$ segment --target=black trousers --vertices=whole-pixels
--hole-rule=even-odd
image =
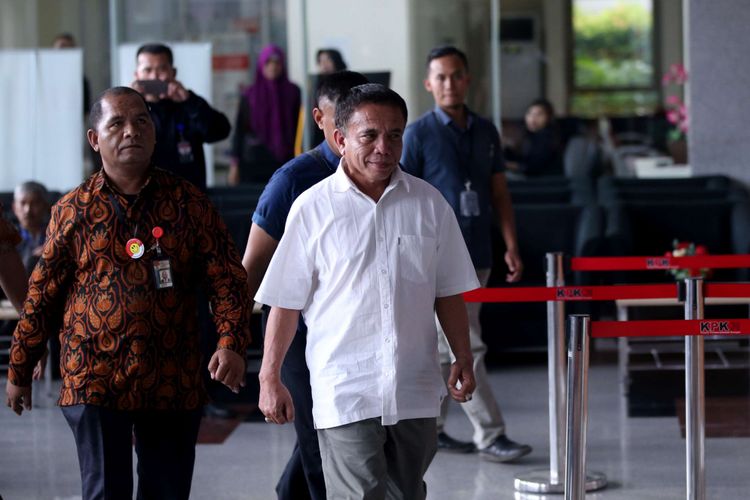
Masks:
[[[188,500],[190,491],[195,457],[195,448],[201,417],[201,410],[179,411],[126,411],[114,410],[91,405],[62,406],[62,412],[73,432],[77,447],[82,484],[82,500],[132,500],[133,483],[132,456],[133,441],[135,440],[138,478],[137,496],[138,500]]]
[[[306,341],[306,328],[302,332],[299,327],[283,362],[281,371],[282,381],[289,391],[294,405],[294,423],[297,439],[289,460],[277,484],[276,489],[279,500],[326,500],[326,492],[317,432],[314,426],[312,412],[312,397],[310,383],[310,376],[305,357]],[[262,320],[263,331],[265,332],[265,322],[268,310],[264,309]]]

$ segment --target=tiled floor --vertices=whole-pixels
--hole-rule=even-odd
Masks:
[[[590,409],[588,458],[590,469],[606,473],[610,487],[586,498],[605,500],[685,499],[685,451],[676,417],[626,418],[617,380],[616,368],[609,366],[592,366],[590,380]],[[513,494],[513,477],[533,469],[548,469],[546,366],[521,366],[492,372],[492,381],[502,405],[511,438],[534,446],[533,454],[518,463],[505,465],[483,462],[475,455],[438,454],[427,474],[428,498],[432,500],[465,500],[532,498]],[[6,408],[0,408],[0,494],[4,500],[59,499],[80,498],[77,462],[72,436],[58,409],[38,398],[41,405],[19,419]],[[280,427],[263,423],[241,423],[222,445],[198,445],[192,499],[273,499],[275,483],[285,463],[293,442],[293,429],[289,426]],[[747,472],[750,465],[750,438],[715,438],[706,441],[707,499],[742,499],[750,497],[750,476]],[[449,433],[467,440],[471,434],[468,422],[455,404],[448,425]]]

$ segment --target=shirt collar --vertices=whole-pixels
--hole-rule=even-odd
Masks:
[[[122,194],[109,180],[102,166],[95,175],[93,180],[92,191],[95,193],[102,190],[107,190],[116,194]],[[151,183],[156,169],[152,164],[147,171],[147,176],[139,194],[147,189]]]
[[[360,190],[349,177],[341,166],[341,160],[339,160],[338,168],[337,169],[333,176],[333,188],[334,192],[344,192],[350,189],[360,192]],[[403,172],[400,165],[395,169],[391,175],[390,181],[384,192],[384,194],[393,189],[400,184],[402,184],[407,193],[411,190],[408,177]]]
[[[434,111],[438,119],[442,124],[447,126],[452,125],[457,126],[452,118],[442,109],[436,105]],[[467,115],[467,125],[466,130],[470,129],[472,125],[474,120],[473,113],[465,106],[466,111]]]

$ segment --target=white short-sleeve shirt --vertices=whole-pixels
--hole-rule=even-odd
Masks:
[[[316,428],[329,428],[380,416],[384,425],[392,425],[403,419],[436,417],[439,413],[439,402],[446,392],[439,365],[434,309],[435,298],[454,295],[477,288],[479,283],[453,211],[440,193],[426,182],[396,169],[387,188],[377,203],[357,189],[340,165],[336,173],[304,192],[292,205],[284,233],[255,298],[258,303],[301,311],[308,326],[306,356],[310,374]]]

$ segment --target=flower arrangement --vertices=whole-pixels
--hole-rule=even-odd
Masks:
[[[697,245],[692,242],[684,242],[674,239],[672,244],[673,250],[670,252],[665,252],[665,257],[679,257],[705,255],[709,254],[705,245]],[[676,280],[683,280],[690,277],[698,277],[709,278],[712,273],[711,269],[705,268],[698,269],[678,268],[667,271],[673,275]]]
[[[689,119],[686,105],[682,98],[678,93],[666,95],[666,118],[673,126],[669,132],[668,138],[672,141],[679,140],[686,136],[689,126]],[[682,64],[676,63],[671,65],[669,69],[662,77],[662,86],[666,88],[671,87],[673,91],[677,91],[677,87],[683,86],[686,82],[688,78],[688,74],[685,68]]]

